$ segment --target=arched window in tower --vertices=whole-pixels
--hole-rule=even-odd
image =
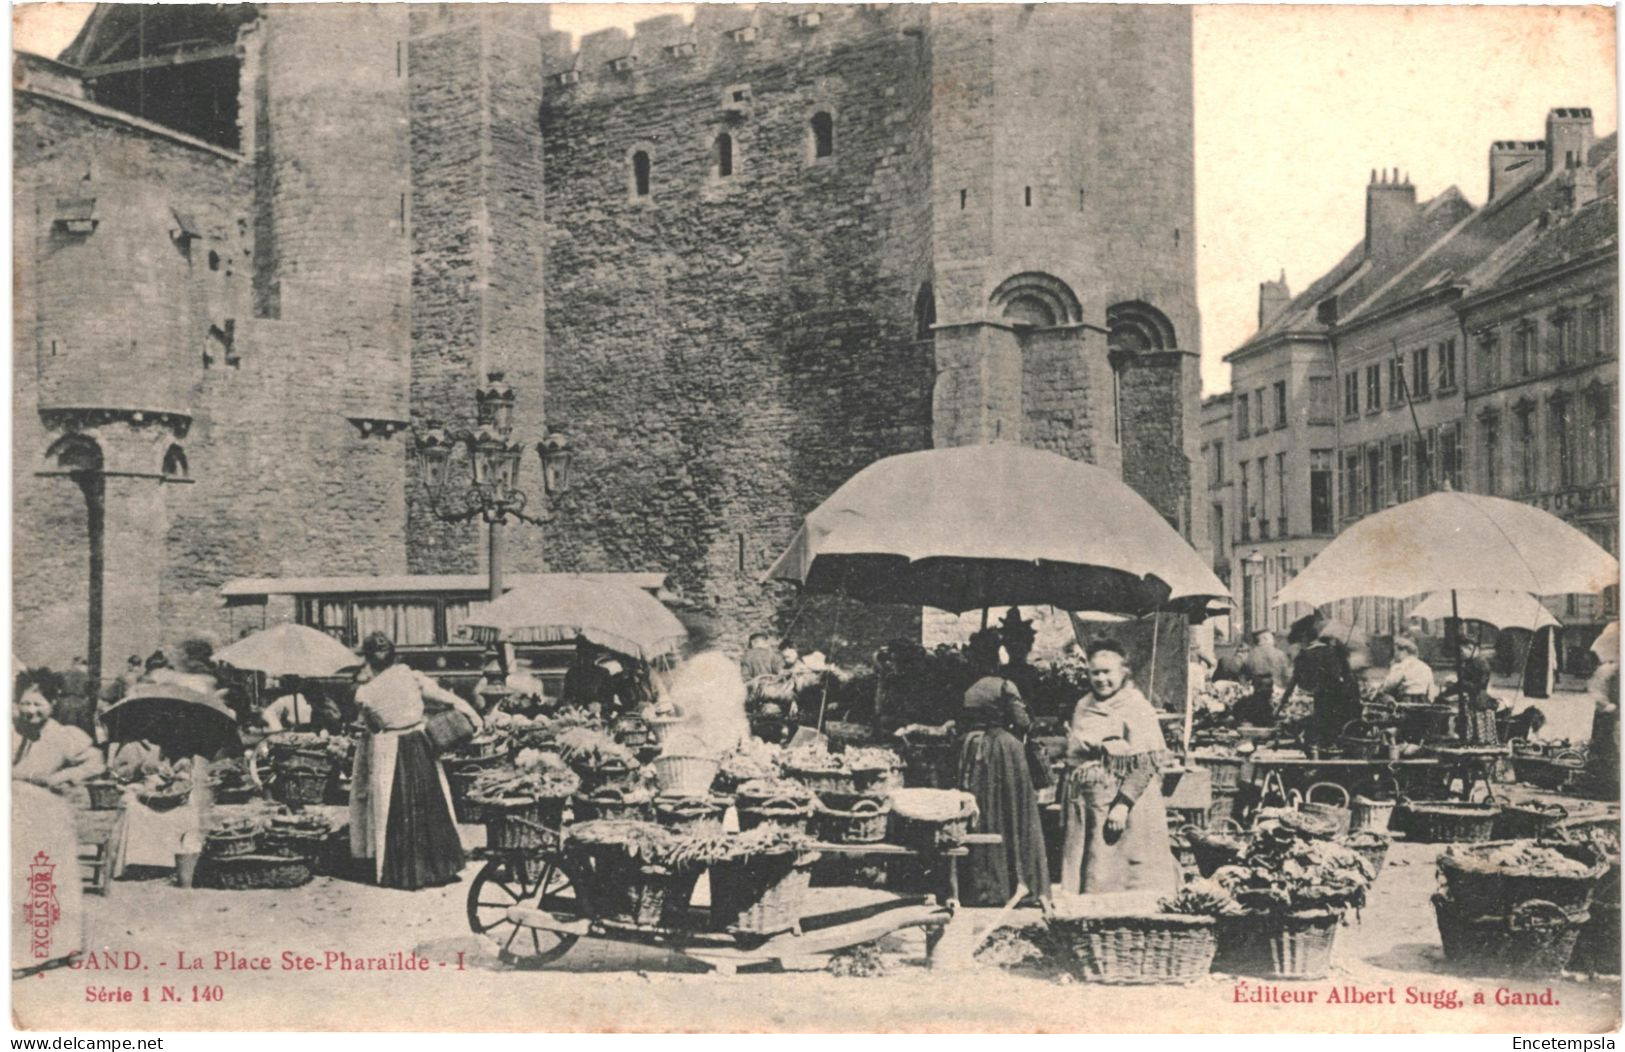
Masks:
[[[715,138],[713,150],[713,173],[718,178],[727,178],[732,177],[734,168],[734,160],[733,141],[730,134],[723,132]]]
[[[190,479],[188,462],[184,451],[179,444],[172,444],[167,448],[162,465],[162,476],[167,481]]]
[[[930,282],[924,282],[917,293],[914,308],[916,328],[916,341],[922,341],[933,339],[932,330],[936,323],[934,295]]]
[[[832,157],[834,152],[833,129],[833,120],[831,114],[825,111],[818,111],[811,117],[809,124],[812,147],[812,156],[815,160]]]
[[[638,150],[632,154],[632,167],[633,195],[638,198],[647,198],[650,194],[651,162],[649,152],[642,150]]]
[[[1026,327],[1049,328],[1058,324],[1052,305],[1038,296],[1023,295],[1012,298],[1004,305],[1003,319],[1014,327]]]
[[[1133,353],[1176,349],[1178,345],[1173,325],[1163,313],[1152,305],[1139,301],[1128,301],[1109,306],[1106,313],[1107,327],[1109,331],[1108,344],[1112,350]]]
[[[1039,272],[1026,272],[1009,277],[995,289],[989,302],[992,314],[1011,326],[1025,328],[1046,328],[1080,323],[1082,319],[1081,306],[1076,296],[1066,284],[1053,276]]]

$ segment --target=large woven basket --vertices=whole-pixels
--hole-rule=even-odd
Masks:
[[[479,806],[486,828],[486,847],[530,851],[546,847],[563,824],[563,814],[566,800],[562,797],[546,798],[494,799],[475,797],[474,802]]]
[[[1442,801],[1404,801],[1396,810],[1396,821],[1410,840],[1426,843],[1455,843],[1488,841],[1492,836],[1494,823],[1501,810],[1497,805]]]
[[[1481,916],[1466,910],[1441,893],[1432,897],[1445,958],[1471,970],[1488,975],[1539,978],[1554,976],[1567,966],[1584,925],[1589,921],[1589,914],[1571,915],[1555,904],[1536,900],[1520,903],[1508,914]]]
[[[1586,912],[1591,903],[1597,881],[1607,869],[1607,863],[1588,845],[1549,843],[1541,846],[1587,866],[1584,875],[1556,876],[1502,866],[1475,868],[1472,863],[1493,848],[1481,847],[1450,848],[1439,856],[1437,866],[1447,895],[1457,908],[1474,916],[1509,914],[1519,903],[1535,900],[1553,903],[1573,916]]]
[[[1350,803],[1350,819],[1347,831],[1351,833],[1366,831],[1385,833],[1390,829],[1396,804],[1395,799],[1378,799],[1355,794]]]
[[[662,755],[653,760],[651,765],[662,794],[689,796],[702,796],[708,793],[719,769],[718,761],[710,758],[680,755]]]
[[[1519,755],[1515,752],[1511,759],[1517,781],[1545,789],[1559,791],[1573,788],[1584,775],[1585,767],[1585,755],[1575,750],[1566,750],[1549,756]]]
[[[806,832],[816,804],[810,800],[797,800],[787,796],[764,800],[742,797],[738,798],[737,813],[741,832],[747,832],[761,825],[769,823]]]
[[[320,765],[300,760],[279,768],[273,787],[273,797],[280,802],[294,806],[320,805],[324,802],[334,769],[332,764]]]
[[[1492,834],[1495,840],[1512,839],[1535,839],[1553,834],[1568,816],[1568,810],[1559,804],[1545,804],[1532,802],[1524,804],[1506,804],[1494,822]]]
[[[599,765],[591,765],[583,763],[573,763],[569,766],[578,776],[582,791],[590,793],[597,789],[614,786],[630,786],[635,783],[639,774],[639,767],[621,762],[612,762]]]
[[[1351,823],[1350,796],[1345,788],[1333,782],[1320,782],[1309,786],[1299,807],[1300,811],[1306,815],[1316,815],[1330,820],[1334,827],[1334,836],[1339,837],[1345,835],[1350,831]],[[1317,790],[1334,790],[1338,795],[1336,803],[1329,803],[1324,800],[1316,801],[1315,796]]]
[[[652,809],[652,797],[646,792],[621,786],[606,786],[589,793],[576,794],[571,800],[571,812],[574,821],[581,822],[599,819],[641,819],[649,817]]]
[[[205,839],[204,853],[213,859],[225,859],[256,854],[259,846],[260,834],[256,829],[232,833],[210,833]]]
[[[209,867],[215,884],[226,890],[288,889],[310,882],[313,872],[309,859],[259,855],[246,855],[214,861]]]
[[[605,923],[646,929],[655,927],[674,928],[684,926],[686,908],[701,870],[693,867],[676,868],[644,862],[629,855],[625,849],[615,845],[585,845],[567,842],[567,847],[584,871],[592,874],[588,903],[596,919]]]
[[[1080,981],[1111,984],[1186,984],[1206,976],[1212,967],[1217,947],[1214,918],[1171,913],[1110,917],[1048,917],[1049,937],[1058,955]]]
[[[1199,766],[1209,771],[1212,791],[1234,790],[1239,786],[1241,770],[1246,759],[1238,756],[1225,756],[1194,753],[1190,758]]]
[[[816,835],[822,840],[831,843],[863,844],[880,842],[885,839],[891,807],[889,801],[879,796],[870,796],[842,802],[844,806],[837,808],[822,803],[817,807],[813,820]]]
[[[844,769],[821,769],[789,766],[785,769],[786,776],[804,785],[814,793],[820,796],[827,794],[856,794],[860,792],[856,772]]]
[[[89,806],[91,810],[115,810],[122,806],[124,786],[112,780],[99,779],[87,781],[85,785],[89,795]]]
[[[768,935],[798,929],[811,880],[812,866],[819,856],[814,852],[798,854],[785,853],[717,863],[709,869],[712,927],[752,935]]]
[[[1338,843],[1359,855],[1372,867],[1374,879],[1381,874],[1392,843],[1386,835],[1369,829],[1354,832],[1340,839]]]
[[[664,794],[655,798],[653,808],[655,821],[662,826],[681,829],[703,822],[720,822],[729,806],[727,798],[715,798],[707,796],[680,796]]]
[[[1255,915],[1219,918],[1216,928],[1217,950],[1213,964],[1214,971],[1276,979],[1320,979],[1327,974],[1340,917],[1337,913],[1326,911],[1302,911],[1297,913]]]
[[[259,853],[266,856],[300,859],[320,860],[326,851],[328,838],[332,835],[329,831],[300,831],[273,828],[265,831],[260,838]]]

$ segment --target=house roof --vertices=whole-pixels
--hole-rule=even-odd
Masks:
[[[1297,296],[1255,335],[1224,357],[1229,362],[1284,333],[1325,333],[1329,326],[1318,318],[1319,304],[1334,294],[1342,304],[1358,303],[1367,298],[1473,211],[1472,207],[1454,186],[1422,204],[1402,233],[1405,250],[1380,263],[1368,258],[1364,241],[1359,242],[1334,266]],[[1345,308],[1339,315],[1345,319],[1349,314]]]

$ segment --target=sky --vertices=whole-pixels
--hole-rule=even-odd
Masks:
[[[1283,273],[1296,294],[1361,240],[1364,220],[1364,189],[1373,168],[1406,171],[1423,201],[1455,185],[1474,205],[1486,199],[1488,146],[1496,139],[1542,139],[1546,112],[1557,106],[1590,106],[1599,138],[1617,129],[1614,10],[1600,7],[1437,6],[1199,6],[1193,14],[1199,303],[1202,314],[1203,382],[1205,394],[1228,389],[1228,369],[1220,359],[1256,331],[1257,283]],[[14,47],[53,56],[71,41],[91,4],[32,4],[13,7]],[[555,4],[553,26],[577,34],[674,11],[690,16],[691,5]]]

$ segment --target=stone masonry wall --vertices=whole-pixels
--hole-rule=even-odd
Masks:
[[[917,633],[917,612],[838,609],[839,604],[808,603],[797,621],[790,589],[761,583],[762,575],[810,509],[863,466],[882,456],[930,446],[931,345],[915,342],[914,298],[929,274],[926,120],[930,68],[920,40],[853,8],[821,8],[831,20],[808,32],[774,20],[757,44],[717,50],[691,77],[674,71],[638,84],[550,92],[543,111],[548,212],[548,413],[569,425],[578,449],[576,479],[552,530],[552,563],[559,568],[668,571],[689,598],[720,615],[723,639],[738,641],[757,625],[790,629],[804,649],[825,648],[833,636],[853,636],[857,651],[891,635]],[[815,160],[807,147],[808,121],[821,108],[835,116],[834,156]],[[651,195],[635,198],[627,165],[635,147],[652,156]],[[734,138],[734,176],[712,176],[713,139],[724,130]],[[752,104],[738,117],[721,109],[724,87],[748,83]]]

